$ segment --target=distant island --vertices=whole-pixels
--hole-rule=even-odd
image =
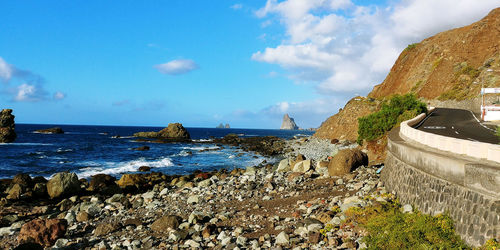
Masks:
[[[283,118],[283,121],[281,126],[280,129],[287,130],[298,130],[299,128],[295,122],[293,118],[292,118],[287,114],[285,114]]]
[[[230,125],[226,123],[225,125],[222,123],[221,123],[215,128],[230,128]]]

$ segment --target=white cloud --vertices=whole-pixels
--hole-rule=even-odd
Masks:
[[[199,68],[199,67],[193,60],[187,59],[180,59],[178,60],[173,60],[163,64],[159,64],[154,66],[160,73],[172,75],[178,75],[187,73]]]
[[[11,78],[13,73],[13,69],[11,65],[9,65],[1,56],[0,59],[0,79],[5,80],[3,81],[8,82]]]
[[[45,99],[47,94],[40,86],[33,85],[25,83],[22,84],[16,88],[16,93],[14,97],[14,101],[23,102],[37,102]]]
[[[56,91],[53,95],[53,99],[56,100],[61,100],[65,98],[66,96],[67,95],[63,93],[58,91],[57,93]]]
[[[485,0],[481,1],[471,0],[407,0],[399,2],[390,2],[390,6],[357,6],[348,0],[288,0],[284,1],[268,0],[266,4],[256,12],[257,17],[270,19],[276,17],[283,26],[287,39],[275,47],[268,47],[251,55],[253,60],[279,65],[287,71],[292,79],[316,83],[316,89],[320,94],[336,95],[340,92],[351,92],[356,91],[367,92],[376,84],[380,83],[387,74],[399,54],[406,46],[442,31],[466,25],[478,20],[484,16],[492,9],[499,6],[498,0]]]
[[[235,10],[238,10],[243,8],[243,5],[241,4],[235,4],[229,7],[233,9]]]

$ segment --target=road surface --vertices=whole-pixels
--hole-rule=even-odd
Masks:
[[[415,128],[423,131],[445,136],[475,141],[498,144],[500,141],[499,137],[495,135],[495,130],[480,123],[471,112],[467,110],[443,108],[436,108],[428,117],[419,124],[416,125]]]

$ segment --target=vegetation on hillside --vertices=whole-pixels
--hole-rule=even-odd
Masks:
[[[346,219],[343,226],[352,226],[368,235],[363,239],[369,249],[470,249],[460,238],[455,232],[452,219],[446,214],[440,214],[436,216],[425,215],[418,211],[414,211],[410,213],[402,213],[401,206],[397,200],[392,199],[388,202],[376,203],[373,205],[365,208],[353,207],[346,211]]]
[[[401,122],[412,118],[421,113],[427,112],[426,104],[418,100],[414,94],[407,94],[405,95],[394,95],[389,101],[382,104],[381,110],[358,119],[358,143],[361,144],[363,140],[374,140],[383,136],[383,135]]]

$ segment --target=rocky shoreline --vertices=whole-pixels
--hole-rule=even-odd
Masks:
[[[3,180],[0,212],[1,222],[0,235],[2,248],[27,247],[77,249],[128,249],[229,248],[252,249],[276,247],[293,248],[354,248],[366,246],[361,241],[362,235],[351,228],[342,224],[345,218],[344,212],[351,206],[366,206],[375,201],[385,201],[388,197],[377,173],[377,167],[361,166],[341,176],[329,176],[328,165],[319,163],[331,158],[340,145],[331,146],[331,142],[306,139],[300,139],[285,142],[286,158],[277,165],[263,164],[245,169],[235,169],[230,172],[223,170],[206,173],[199,172],[184,176],[168,176],[160,173],[134,174],[125,174],[118,180],[108,175],[97,175],[88,180],[78,180],[70,173],[58,174],[50,180],[20,175],[11,180]],[[351,151],[346,143],[344,150]]]

